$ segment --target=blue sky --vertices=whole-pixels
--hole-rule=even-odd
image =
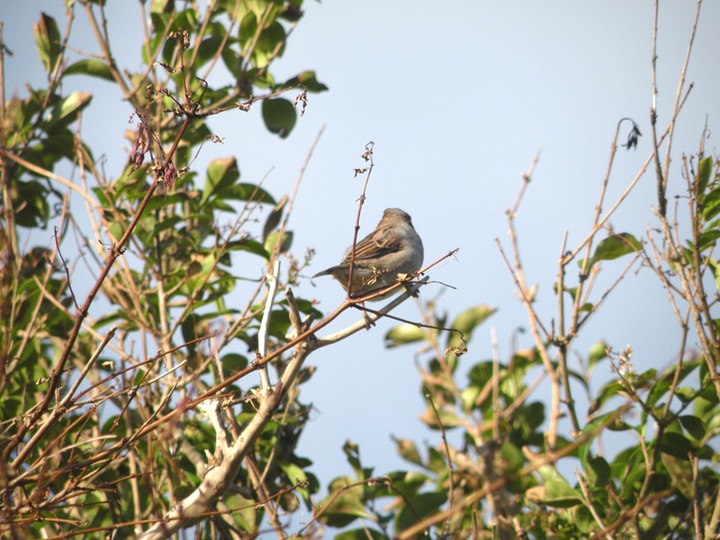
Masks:
[[[618,119],[631,116],[643,132],[637,151],[618,151],[610,183],[608,202],[621,193],[650,154],[652,2],[397,1],[306,1],[305,13],[276,69],[278,79],[312,68],[331,91],[310,97],[309,108],[290,137],[281,141],[264,131],[259,110],[221,115],[211,125],[226,143],[205,148],[198,167],[216,157],[237,155],[245,182],[257,182],[268,173],[266,188],[277,196],[290,191],[309,147],[322,126],[327,126],[304,178],[291,223],[295,253],[301,257],[307,247],[317,251],[309,275],[338,261],[351,240],[361,182],[352,176],[367,141],[375,142],[375,168],[368,192],[361,235],[370,231],[386,207],[400,207],[409,212],[424,242],[427,263],[459,246],[459,256],[431,270],[431,278],[455,287],[427,286],[420,297],[426,301],[442,291],[437,308],[453,315],[475,304],[490,304],[500,311],[476,333],[459,372],[492,355],[490,329],[497,331],[501,360],[508,356],[518,328],[527,327],[524,310],[513,294],[514,286],[496,246],[496,237],[508,246],[505,210],[513,204],[524,173],[539,150],[542,156],[516,222],[528,280],[539,284],[537,309],[546,322],[554,315],[556,301],[552,289],[563,234],[567,231],[570,248],[587,235]],[[423,409],[414,347],[388,351],[383,346],[383,335],[394,323],[386,321],[335,346],[318,351],[309,360],[318,370],[303,390],[303,399],[314,403],[315,412],[298,450],[312,459],[322,480],[351,472],[340,451],[346,438],[360,444],[362,459],[379,474],[404,466],[395,455],[391,434],[436,446],[440,437],[423,429],[417,418]],[[678,330],[663,289],[646,269],[625,279],[576,343],[578,353],[584,355],[592,344],[603,338],[618,349],[632,343],[637,370],[667,366],[676,359]],[[713,133],[720,118],[720,59],[720,3],[705,2],[688,77],[695,84],[677,128],[674,172],[682,152],[695,153],[706,118]],[[62,2],[30,1],[0,8],[6,42],[15,55],[6,61],[6,95],[24,95],[23,82],[43,80],[31,34],[41,8],[61,17]],[[681,0],[661,3],[658,47],[659,127],[664,128],[670,116],[696,4]],[[78,79],[76,88],[96,93],[95,101],[105,106],[85,114],[83,130],[95,137],[110,176],[118,176],[127,145],[122,136],[131,110],[107,85]],[[136,70],[141,37],[134,33],[139,10],[133,2],[110,2],[111,34],[120,65]],[[644,236],[656,203],[653,175],[646,175],[612,222],[614,229]],[[306,280],[295,294],[317,299],[328,313],[344,298],[341,288],[329,279]],[[608,264],[595,292],[599,295],[625,265],[624,261]],[[394,313],[410,319],[420,318],[412,301]],[[330,333],[356,320],[357,312],[337,320]],[[684,191],[677,173],[671,181],[670,196]],[[527,332],[517,337],[520,348],[533,344]],[[78,14],[78,32],[87,33],[82,14]],[[599,381],[608,375],[607,363],[597,370]],[[707,150],[716,153],[715,136],[711,135]],[[87,53],[97,49],[88,37]]]

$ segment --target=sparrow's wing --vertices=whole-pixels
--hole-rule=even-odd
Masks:
[[[360,261],[372,259],[376,259],[385,255],[399,251],[401,247],[401,243],[399,235],[395,234],[392,226],[379,227],[378,229],[357,243],[355,253],[355,260]],[[344,259],[344,263],[349,263],[353,249],[349,249]]]

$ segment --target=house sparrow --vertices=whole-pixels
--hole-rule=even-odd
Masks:
[[[385,209],[382,218],[374,231],[356,244],[351,293],[352,297],[361,297],[398,282],[398,274],[413,274],[421,268],[424,254],[422,241],[412,225],[411,218],[405,211],[395,208]],[[347,291],[352,247],[347,250],[341,263],[318,273],[313,278],[325,275],[331,275],[340,282],[343,288]]]

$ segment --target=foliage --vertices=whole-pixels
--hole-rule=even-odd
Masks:
[[[281,258],[289,264],[283,282],[292,285],[305,262],[289,256],[291,231],[286,230],[288,198],[277,200],[259,185],[240,182],[240,166],[233,156],[212,161],[204,175],[192,167],[204,144],[218,141],[207,122],[215,114],[253,115],[258,101],[268,130],[286,138],[307,102],[307,93],[327,90],[312,72],[304,71],[286,81],[275,80],[272,63],[283,54],[290,33],[302,17],[301,0],[216,2],[205,11],[167,1],[141,2],[151,26],[137,49],[144,65],[134,73],[117,66],[105,30],[107,22],[102,2],[67,3],[65,32],[54,18],[43,12],[34,28],[37,51],[48,78],[44,85],[6,103],[3,124],[2,332],[0,336],[0,400],[2,404],[2,535],[55,537],[69,531],[99,534],[100,530],[142,533],[144,519],[162,516],[205,478],[216,436],[205,416],[191,412],[210,388],[240,398],[241,404],[222,410],[223,422],[235,435],[256,411],[251,391],[227,380],[247,367],[253,359],[227,346],[240,339],[254,355],[267,294],[264,275],[242,275],[235,263],[243,257],[271,268]],[[318,489],[314,476],[304,471],[309,462],[294,453],[294,444],[307,419],[307,407],[294,394],[281,403],[245,455],[233,481],[254,489],[228,497],[223,517],[208,525],[208,535],[224,527],[257,533],[262,523],[276,522],[278,511],[291,511]],[[123,170],[112,177],[101,171],[90,140],[78,128],[84,110],[94,102],[91,93],[63,93],[63,81],[81,75],[116,84],[135,111],[135,130],[126,134],[132,147]],[[73,21],[83,11],[97,38],[100,55],[82,59],[73,54]],[[19,239],[23,229],[44,229],[52,224],[55,231],[53,248],[35,247],[23,253]],[[273,305],[268,346],[283,342],[289,325],[287,300]],[[260,233],[249,227],[259,206],[274,208]],[[84,301],[76,292],[82,274],[97,278]],[[81,173],[73,181],[54,173],[70,163]],[[240,305],[235,298],[239,285],[249,281],[253,288]],[[306,315],[317,313],[308,302],[298,300],[294,306]],[[220,68],[230,76],[212,76]]]
[[[533,347],[515,351],[505,362],[496,357],[474,362],[462,373],[458,359],[473,331],[495,312],[483,304],[468,309],[448,325],[448,315],[440,315],[432,302],[426,305],[421,319],[431,322],[431,329],[409,324],[398,326],[385,335],[388,347],[419,343],[427,358],[420,371],[427,408],[421,417],[428,429],[439,433],[440,444],[420,448],[411,440],[397,440],[397,450],[409,468],[369,478],[356,450],[349,460],[356,477],[335,480],[345,490],[342,499],[331,494],[320,512],[328,523],[348,525],[363,517],[363,526],[346,531],[341,538],[417,538],[430,533],[439,538],[714,538],[720,535],[720,476],[718,468],[717,438],[720,433],[720,353],[717,239],[720,190],[720,160],[705,154],[706,129],[696,156],[683,156],[681,175],[685,185],[671,184],[669,155],[663,160],[659,143],[671,135],[684,95],[679,94],[669,125],[661,134],[654,122],[652,155],[617,201],[608,205],[605,197],[623,119],[619,123],[591,229],[576,247],[563,246],[554,284],[557,312],[546,320],[535,309],[537,288],[526,279],[515,218],[537,162],[525,174],[518,198],[508,213],[510,250],[497,241],[527,314]],[[605,341],[597,343],[583,356],[573,349],[589,320],[598,317],[605,300],[636,265],[652,270],[667,294],[682,333],[676,363],[664,369],[652,368],[638,374],[633,367],[632,346],[618,351]],[[644,236],[612,230],[608,221],[654,160],[658,197],[657,224]],[[605,262],[630,259],[608,289],[597,295],[593,290]],[[670,185],[687,199],[687,220],[668,219],[667,196]],[[608,363],[615,376],[596,390],[592,383],[596,368]],[[463,332],[444,335],[435,329],[448,326]],[[633,121],[631,136],[636,146],[639,129]],[[608,454],[609,445],[620,449]],[[571,285],[569,275],[578,275]]]
[[[343,492],[329,495],[319,513],[330,525],[347,526],[362,517],[366,525],[344,532],[341,538],[415,538],[431,530],[439,538],[658,538],[710,538],[720,532],[720,511],[717,439],[720,429],[718,374],[717,260],[714,251],[718,221],[713,201],[720,196],[720,160],[705,156],[701,147],[697,156],[683,159],[689,207],[689,233],[659,214],[660,229],[666,231],[661,244],[651,235],[641,241],[630,233],[612,233],[592,247],[608,216],[597,215],[590,236],[560,259],[555,290],[560,308],[551,321],[545,321],[534,311],[534,287],[528,286],[521,263],[514,217],[521,198],[508,214],[513,258],[507,262],[528,314],[535,347],[514,352],[505,363],[496,357],[473,363],[461,374],[457,333],[441,334],[435,328],[461,329],[466,340],[495,310],[482,305],[467,309],[448,325],[447,315],[438,315],[432,302],[425,306],[424,320],[433,322],[429,330],[408,323],[389,330],[385,341],[390,347],[419,343],[428,355],[421,373],[427,408],[421,417],[428,429],[439,432],[441,443],[421,449],[412,440],[397,440],[397,451],[410,468],[371,478],[372,469],[362,465],[357,447],[347,458],[356,476],[336,479],[332,487]],[[592,287],[604,262],[632,255],[619,280],[639,261],[652,270],[668,293],[683,333],[677,363],[662,370],[634,371],[631,346],[619,352],[601,341],[577,361],[571,356],[572,344],[616,285],[593,298]],[[591,385],[596,367],[608,363],[616,376],[595,391]],[[576,260],[581,270],[576,283],[568,287],[566,274]],[[627,444],[611,456],[604,449],[609,439]],[[689,346],[693,321],[699,352]],[[527,173],[522,192],[532,176]]]
[[[0,294],[0,530],[6,538],[133,535],[148,539],[176,536],[192,525],[198,538],[257,537],[270,530],[279,537],[314,538],[339,528],[335,538],[709,538],[720,534],[720,504],[716,445],[720,422],[720,324],[716,315],[720,266],[714,252],[720,221],[720,161],[701,148],[681,160],[681,186],[659,146],[670,138],[685,95],[679,94],[666,131],[659,131],[653,110],[651,157],[658,189],[656,221],[646,232],[613,232],[609,220],[647,170],[643,167],[614,204],[606,204],[606,189],[623,120],[619,123],[591,229],[575,247],[563,246],[554,287],[558,312],[546,319],[535,310],[536,288],[526,278],[515,219],[536,165],[525,175],[517,201],[508,212],[510,246],[498,244],[528,317],[532,345],[501,360],[496,353],[482,359],[472,335],[496,310],[480,304],[450,318],[432,300],[423,306],[420,323],[403,323],[386,334],[387,347],[421,346],[420,380],[427,408],[420,417],[440,444],[421,447],[412,440],[395,441],[408,470],[378,473],[362,461],[360,448],[348,441],[343,449],[352,473],[333,480],[322,497],[310,461],[294,450],[308,419],[309,405],[300,400],[302,384],[313,374],[302,363],[316,349],[352,335],[366,320],[325,341],[314,334],[359,299],[348,298],[332,316],[323,318],[309,301],[294,297],[291,290],[308,258],[294,258],[287,222],[294,196],[275,197],[260,185],[241,181],[241,162],[230,156],[213,160],[202,173],[194,165],[204,146],[220,139],[207,124],[212,116],[260,114],[268,130],[282,138],[289,136],[307,104],[307,93],[327,90],[311,70],[278,82],[271,71],[303,16],[301,0],[220,0],[206,8],[177,6],[170,0],[140,3],[150,24],[138,49],[143,67],[133,72],[116,65],[107,35],[104,2],[68,2],[64,31],[52,16],[41,13],[33,31],[39,58],[47,75],[45,84],[5,103],[2,125],[2,209]],[[630,346],[618,351],[609,339],[578,355],[577,340],[619,282],[639,265],[655,274],[674,309],[682,336],[675,365],[636,373]],[[62,93],[67,77],[89,77],[117,86],[134,109],[134,131],[127,133],[131,148],[122,170],[106,175],[80,125],[95,96],[85,92]],[[73,52],[73,20],[81,10],[96,35],[99,54],[83,58]],[[668,219],[667,197],[676,192],[687,202],[686,220]],[[52,227],[55,242],[25,248],[20,236]],[[601,272],[616,272],[614,285],[597,295],[594,289]],[[598,389],[592,383],[597,369],[610,366],[614,375]],[[638,147],[639,128],[633,123],[627,149]],[[255,387],[244,377],[259,369],[264,383]],[[609,438],[623,446],[613,454],[604,451]],[[393,301],[393,306],[407,299],[422,281]],[[263,223],[255,225],[260,206],[269,212]]]

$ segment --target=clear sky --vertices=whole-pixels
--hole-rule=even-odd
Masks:
[[[515,334],[528,323],[494,241],[498,237],[507,245],[505,210],[513,203],[524,172],[540,149],[541,158],[517,222],[528,280],[540,284],[537,309],[546,322],[556,313],[552,286],[564,231],[570,248],[587,235],[616,124],[621,117],[633,117],[644,134],[636,151],[619,151],[610,184],[610,201],[622,191],[650,154],[652,1],[561,2],[479,1],[362,1],[305,1],[305,13],[276,69],[279,79],[312,68],[331,91],[310,97],[308,110],[288,139],[281,141],[264,131],[259,112],[222,114],[211,124],[226,144],[206,147],[201,161],[236,154],[245,181],[256,182],[269,172],[266,188],[277,196],[290,191],[305,155],[322,125],[327,127],[303,181],[292,220],[295,253],[301,257],[306,247],[317,250],[310,274],[337,262],[350,243],[361,182],[352,176],[366,142],[375,141],[375,164],[360,234],[369,233],[386,207],[400,207],[409,212],[424,242],[427,263],[459,246],[458,257],[432,270],[431,278],[454,286],[451,290],[435,284],[422,289],[421,301],[443,292],[436,309],[454,314],[475,304],[488,304],[500,310],[474,337],[459,373],[491,355],[490,328],[497,330],[501,359],[508,358],[512,338],[520,348],[532,345],[529,334]],[[303,391],[303,399],[315,404],[313,419],[299,446],[299,453],[312,459],[322,481],[350,472],[340,447],[348,437],[360,444],[363,461],[381,474],[403,466],[394,451],[391,435],[437,445],[439,435],[424,430],[417,417],[423,410],[414,346],[388,352],[383,346],[383,335],[395,323],[386,321],[339,344],[319,351],[308,360],[318,371]],[[676,360],[677,328],[663,290],[649,271],[641,270],[623,282],[576,345],[583,356],[592,343],[604,339],[617,349],[633,344],[636,370],[665,366]],[[676,165],[682,152],[695,153],[707,115],[712,134],[707,149],[716,153],[715,128],[720,120],[720,2],[705,2],[688,78],[695,86],[678,125]],[[6,62],[7,94],[25,95],[24,81],[40,82],[42,74],[31,31],[41,8],[61,18],[62,1],[0,3],[6,44],[16,54]],[[661,3],[658,47],[659,124],[663,129],[668,121],[694,15],[695,2],[674,0]],[[109,176],[118,176],[128,144],[122,138],[131,110],[105,84],[78,79],[74,88],[94,92],[97,106],[84,116],[84,133],[96,134],[99,155],[106,154]],[[111,34],[120,65],[136,70],[141,37],[136,33],[138,10],[134,2],[110,2]],[[612,222],[614,229],[643,236],[656,205],[654,179],[648,174]],[[327,278],[304,282],[296,294],[316,298],[328,313],[344,298],[339,286]],[[605,265],[606,274],[596,289],[598,296],[624,266],[625,260]],[[409,301],[395,314],[418,320],[416,307]],[[337,320],[330,333],[357,319],[355,312]],[[683,193],[683,185],[677,173],[669,194]],[[604,364],[597,375],[601,381],[610,368]],[[79,13],[78,32],[86,28]],[[97,50],[88,38],[87,53]]]

